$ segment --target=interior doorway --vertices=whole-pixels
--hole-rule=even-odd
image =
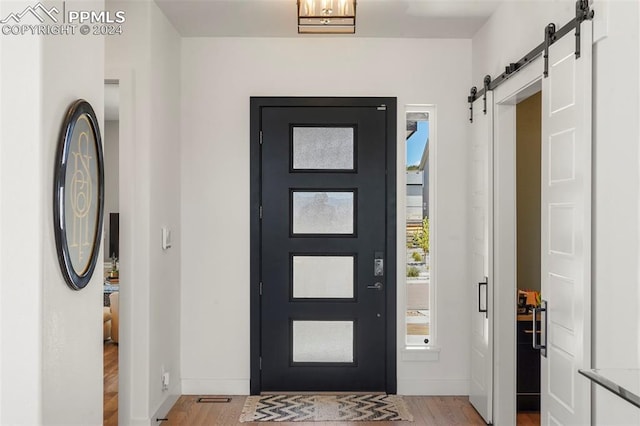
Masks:
[[[533,308],[539,304],[541,288],[541,146],[542,135],[541,120],[542,116],[541,91],[521,101],[516,105],[516,264],[516,289],[518,297],[516,328],[517,332],[516,343],[516,388],[517,422],[519,426],[540,425],[540,355],[538,350],[533,347],[533,340],[537,338],[540,323],[537,318],[535,328],[533,323],[534,319]]]
[[[579,377],[579,369],[591,366],[591,308],[592,140],[592,27],[577,20],[567,26],[567,37],[557,38],[542,57],[538,55],[516,74],[494,89],[495,100],[494,181],[496,224],[494,259],[495,271],[495,365],[501,365],[494,376],[497,422],[516,423],[516,328],[518,297],[513,282],[517,282],[516,251],[516,166],[516,104],[542,90],[541,211],[541,291],[544,295],[537,310],[541,313],[540,364],[540,417],[557,424],[590,424],[591,402],[590,384]],[[532,340],[536,335],[535,326],[537,317],[535,310],[532,319]]]
[[[495,368],[493,374],[494,410],[494,424],[517,424],[517,306],[518,302],[517,283],[517,231],[516,204],[517,198],[516,183],[516,137],[517,107],[519,103],[542,91],[542,58],[538,57],[527,67],[493,91],[494,106],[493,163],[492,173],[493,187],[494,230],[493,263],[494,267],[493,280],[495,290],[493,294],[494,305],[494,363],[499,362],[500,368]]]
[[[119,287],[120,283],[119,269],[120,265],[119,259],[120,255],[119,244],[120,239],[119,224],[119,190],[120,186],[119,165],[120,148],[119,85],[117,81],[105,81],[105,116],[103,132],[105,172],[105,187],[104,259],[103,311],[103,425],[118,425],[119,349],[120,321]]]

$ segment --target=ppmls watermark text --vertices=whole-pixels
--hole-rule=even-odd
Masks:
[[[77,34],[88,35],[120,35],[124,31],[122,26],[126,21],[126,13],[121,10],[114,11],[98,10],[67,10],[65,1],[61,1],[58,6],[47,7],[40,2],[26,7],[24,10],[11,12],[6,17],[0,17],[1,34],[6,36],[29,35],[73,35]]]

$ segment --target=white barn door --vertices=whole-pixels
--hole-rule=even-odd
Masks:
[[[473,105],[471,177],[472,199],[471,213],[472,233],[471,261],[472,265],[472,281],[469,286],[471,305],[471,365],[470,402],[488,424],[492,423],[492,397],[493,393],[492,370],[493,366],[492,305],[492,211],[492,168],[493,92],[488,92],[487,97],[487,113],[483,113],[484,103],[481,97]]]
[[[581,26],[581,56],[576,60],[574,32],[569,33],[549,48],[549,76],[543,80],[542,159],[542,297],[547,303],[546,313],[543,313],[541,344],[547,346],[541,352],[541,425],[590,425],[590,382],[578,374],[578,369],[590,368],[591,334],[590,320],[591,314],[591,189],[592,144],[591,132],[592,88],[592,21],[584,21]]]

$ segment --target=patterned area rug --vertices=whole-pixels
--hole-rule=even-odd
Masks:
[[[244,406],[239,422],[259,422],[346,421],[413,421],[413,417],[401,396],[393,395],[264,395],[260,396],[248,396]]]

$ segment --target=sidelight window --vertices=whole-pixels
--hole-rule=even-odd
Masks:
[[[433,323],[434,317],[433,302],[433,252],[432,248],[433,234],[433,174],[432,159],[433,125],[432,121],[433,111],[432,107],[407,107],[406,118],[406,272],[405,338],[407,346],[422,347],[433,344]]]

